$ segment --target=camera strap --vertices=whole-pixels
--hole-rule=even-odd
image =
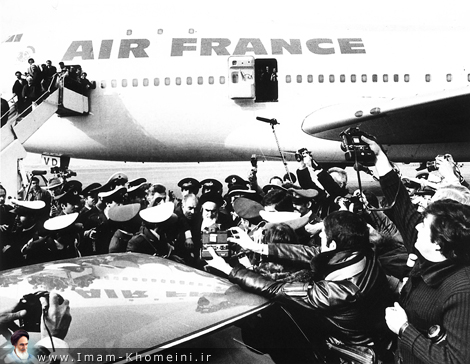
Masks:
[[[385,211],[390,209],[395,205],[400,189],[400,185],[401,187],[402,183],[399,183],[394,198],[392,202],[389,206],[387,206],[380,208],[371,208],[365,203],[360,175],[360,171],[359,164],[357,156],[357,150],[355,150],[354,154],[355,158],[355,162],[354,169],[356,170],[358,182],[359,191],[360,193],[358,197],[362,204],[368,212],[379,211]]]

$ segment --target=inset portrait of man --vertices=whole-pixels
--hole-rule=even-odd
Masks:
[[[5,363],[39,363],[37,359],[28,353],[28,349],[29,335],[27,331],[20,329],[12,334],[11,338],[11,342],[14,347],[13,351],[5,357]]]

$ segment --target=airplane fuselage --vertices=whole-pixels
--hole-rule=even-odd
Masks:
[[[256,120],[257,116],[277,119],[280,124],[275,129],[282,150],[291,153],[302,147],[311,148],[317,160],[325,162],[344,161],[338,142],[308,136],[301,129],[302,121],[314,111],[333,104],[350,103],[370,97],[387,97],[406,96],[469,85],[468,52],[455,34],[436,33],[432,34],[389,32],[369,33],[345,30],[326,35],[318,30],[303,30],[300,37],[294,30],[281,35],[279,30],[267,28],[259,33],[230,37],[234,30],[167,30],[156,27],[150,30],[120,29],[118,39],[115,31],[102,31],[99,37],[90,31],[83,30],[74,35],[57,33],[50,35],[46,42],[25,33],[19,42],[2,43],[2,52],[17,53],[16,62],[2,72],[2,78],[14,81],[14,71],[19,67],[26,69],[26,59],[33,56],[39,64],[50,58],[56,66],[60,60],[67,65],[79,64],[98,87],[89,93],[90,115],[67,117],[52,116],[24,145],[30,152],[66,155],[78,158],[135,161],[207,161],[248,159],[252,153],[267,156],[278,156],[278,149],[270,125]],[[247,56],[276,59],[278,67],[278,102],[256,102],[255,98],[233,98],[229,59]],[[387,146],[391,158],[404,161],[426,160],[436,155],[436,149],[459,156],[469,156],[466,143],[398,144]]]

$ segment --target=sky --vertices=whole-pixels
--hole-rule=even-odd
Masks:
[[[69,24],[75,20],[74,27],[96,24],[113,19],[117,24],[132,20],[165,21],[175,22],[181,19],[186,23],[207,22],[224,24],[232,22],[241,26],[248,24],[255,26],[261,21],[278,22],[292,25],[313,23],[327,27],[348,24],[373,28],[381,27],[390,29],[399,28],[429,28],[446,25],[451,28],[465,27],[469,29],[467,14],[467,0],[451,0],[443,2],[416,0],[374,1],[368,0],[348,1],[344,0],[318,1],[293,0],[286,3],[258,0],[239,0],[235,2],[208,0],[194,1],[162,0],[83,0],[79,2],[68,0],[0,0],[1,39],[4,40],[8,34],[14,34],[25,29],[40,29],[46,25],[53,25],[63,20]]]

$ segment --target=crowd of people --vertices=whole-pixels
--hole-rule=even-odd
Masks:
[[[266,186],[258,186],[256,166],[252,168],[247,179],[232,174],[225,179],[227,193],[223,195],[224,184],[212,177],[201,181],[184,177],[179,183],[182,199],[178,199],[163,185],[140,178],[131,180],[122,172],[114,173],[104,184],[93,183],[85,187],[78,181],[56,176],[42,189],[37,176],[33,176],[23,199],[10,206],[5,203],[6,191],[0,187],[1,265],[3,269],[67,258],[119,252],[143,253],[169,259],[226,277],[246,290],[280,301],[299,322],[307,336],[322,348],[320,357],[359,347],[373,350],[381,362],[426,363],[470,363],[470,350],[467,344],[470,335],[470,191],[451,155],[438,155],[429,171],[414,177],[403,178],[376,141],[362,136],[376,157],[375,169],[383,192],[383,197],[361,190],[349,191],[346,172],[340,168],[323,169],[305,147],[299,150],[299,165],[295,175],[273,176]],[[219,236],[225,236],[229,244],[216,244]],[[437,340],[436,330],[442,332]]]

